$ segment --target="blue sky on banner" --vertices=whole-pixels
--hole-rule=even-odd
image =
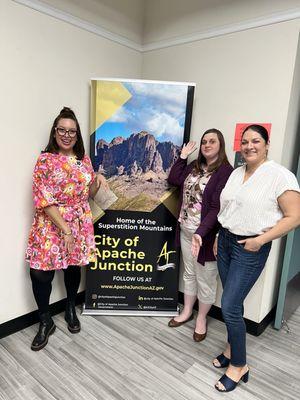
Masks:
[[[126,138],[133,133],[144,131],[154,135],[159,142],[170,141],[177,145],[181,145],[183,141],[186,105],[188,85],[183,85],[156,83],[130,82],[123,82],[123,84],[132,95],[131,99],[126,103],[107,121],[96,130],[96,140],[103,139],[107,142],[118,136]]]

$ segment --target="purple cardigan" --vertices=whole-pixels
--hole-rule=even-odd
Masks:
[[[216,261],[213,252],[213,246],[216,234],[219,228],[219,224],[217,220],[217,216],[220,208],[220,195],[233,169],[230,164],[222,164],[212,175],[207,184],[203,192],[201,216],[201,221],[199,226],[195,232],[201,236],[202,240],[202,244],[198,256],[197,261],[203,265],[205,265],[205,261]],[[187,160],[179,157],[172,167],[167,181],[172,185],[180,187],[179,210],[180,211],[183,199],[183,188],[185,180],[192,170],[196,162],[193,162],[187,165]],[[180,223],[178,223],[176,233],[176,245],[180,247]]]

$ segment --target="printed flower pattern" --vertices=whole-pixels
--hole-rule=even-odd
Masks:
[[[36,210],[29,238],[26,254],[26,259],[30,264],[31,269],[50,270],[64,269],[71,265],[77,265],[81,266],[89,264],[95,258],[95,248],[92,215],[88,202],[89,188],[95,176],[89,157],[85,156],[82,160],[78,160],[74,157],[70,157],[59,154],[43,153],[38,157],[33,176],[33,197]],[[63,233],[50,219],[45,212],[44,208],[55,204],[63,217],[68,223],[74,237],[75,243],[72,253],[67,253]]]
[[[199,173],[196,173],[193,171],[188,175],[184,183],[183,194],[183,200],[179,218],[179,222],[189,228],[197,228],[200,224],[202,204],[202,198],[204,190],[211,176],[211,173],[207,172],[201,168]]]

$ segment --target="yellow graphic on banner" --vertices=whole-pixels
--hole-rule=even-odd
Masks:
[[[122,83],[118,82],[110,81],[98,81],[94,80],[91,84],[91,103],[92,107],[91,114],[91,135],[106,121],[121,107],[132,97],[131,93],[124,87]]]
[[[177,218],[178,214],[179,193],[179,192],[177,188],[171,188],[171,189],[164,193],[163,196],[160,197],[160,202],[164,204],[167,209]]]

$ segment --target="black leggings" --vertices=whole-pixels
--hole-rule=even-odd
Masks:
[[[52,288],[52,281],[54,277],[55,271],[53,270],[48,271],[38,270],[30,268],[30,275],[32,282],[32,286],[33,292],[38,308],[40,314],[44,313],[49,312],[49,301]],[[77,292],[80,284],[81,274],[81,267],[75,266],[70,266],[62,271],[64,271],[64,281],[66,289],[67,295],[67,299],[70,301],[75,302]]]

